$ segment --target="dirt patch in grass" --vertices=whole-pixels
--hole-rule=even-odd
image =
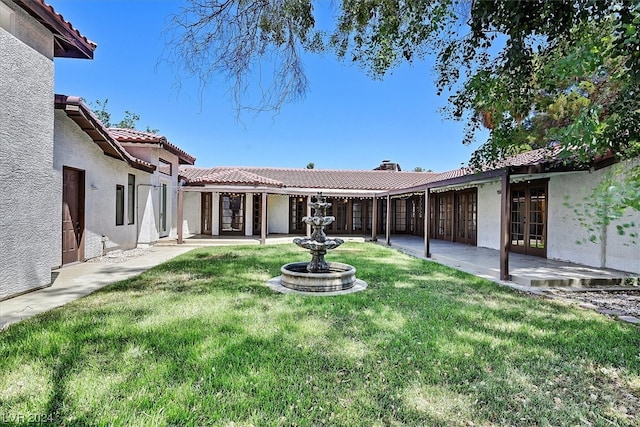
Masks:
[[[583,304],[590,308],[595,308],[596,310],[605,314],[617,316],[632,316],[640,319],[640,290],[608,291],[609,290],[587,291],[574,291],[554,290],[550,292],[552,295],[561,297],[568,300]]]

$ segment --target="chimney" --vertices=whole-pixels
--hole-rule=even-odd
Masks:
[[[392,162],[389,160],[383,160],[379,166],[373,169],[376,170],[397,171],[401,171],[401,167],[398,163]]]

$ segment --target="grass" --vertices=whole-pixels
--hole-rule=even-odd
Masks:
[[[54,425],[169,425],[300,426],[423,425],[435,426],[546,425],[637,425],[640,421],[640,329],[589,311],[523,295],[470,275],[370,244],[347,243],[328,254],[327,260],[352,263],[369,286],[364,292],[335,297],[308,297],[275,293],[264,285],[287,262],[305,260],[310,256],[292,245],[208,248],[195,250],[132,279],[120,282],[61,308],[11,326],[0,334],[0,424],[46,416]]]

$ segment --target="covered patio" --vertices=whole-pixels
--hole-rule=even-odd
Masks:
[[[525,286],[544,287],[572,287],[576,288],[621,287],[638,286],[638,276],[631,273],[609,269],[599,268],[516,253],[509,253],[509,281]],[[430,241],[430,249],[431,259],[441,263],[476,275],[494,280],[500,279],[500,251],[491,249],[434,239]],[[418,236],[402,235],[392,235],[390,239],[391,247],[424,259],[424,239]]]

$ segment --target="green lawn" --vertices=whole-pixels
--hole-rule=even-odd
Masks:
[[[55,425],[232,425],[237,426],[304,425],[308,426],[421,425],[436,426],[543,425],[640,425],[640,329],[588,311],[521,294],[472,276],[373,244],[348,243],[328,254],[327,260],[352,263],[369,286],[364,292],[334,297],[315,297],[277,294],[267,288],[264,281],[278,275],[281,264],[310,259],[309,254],[293,245],[206,248],[195,250],[132,279],[111,286],[54,311],[11,326],[0,334],[0,423],[48,415]]]

